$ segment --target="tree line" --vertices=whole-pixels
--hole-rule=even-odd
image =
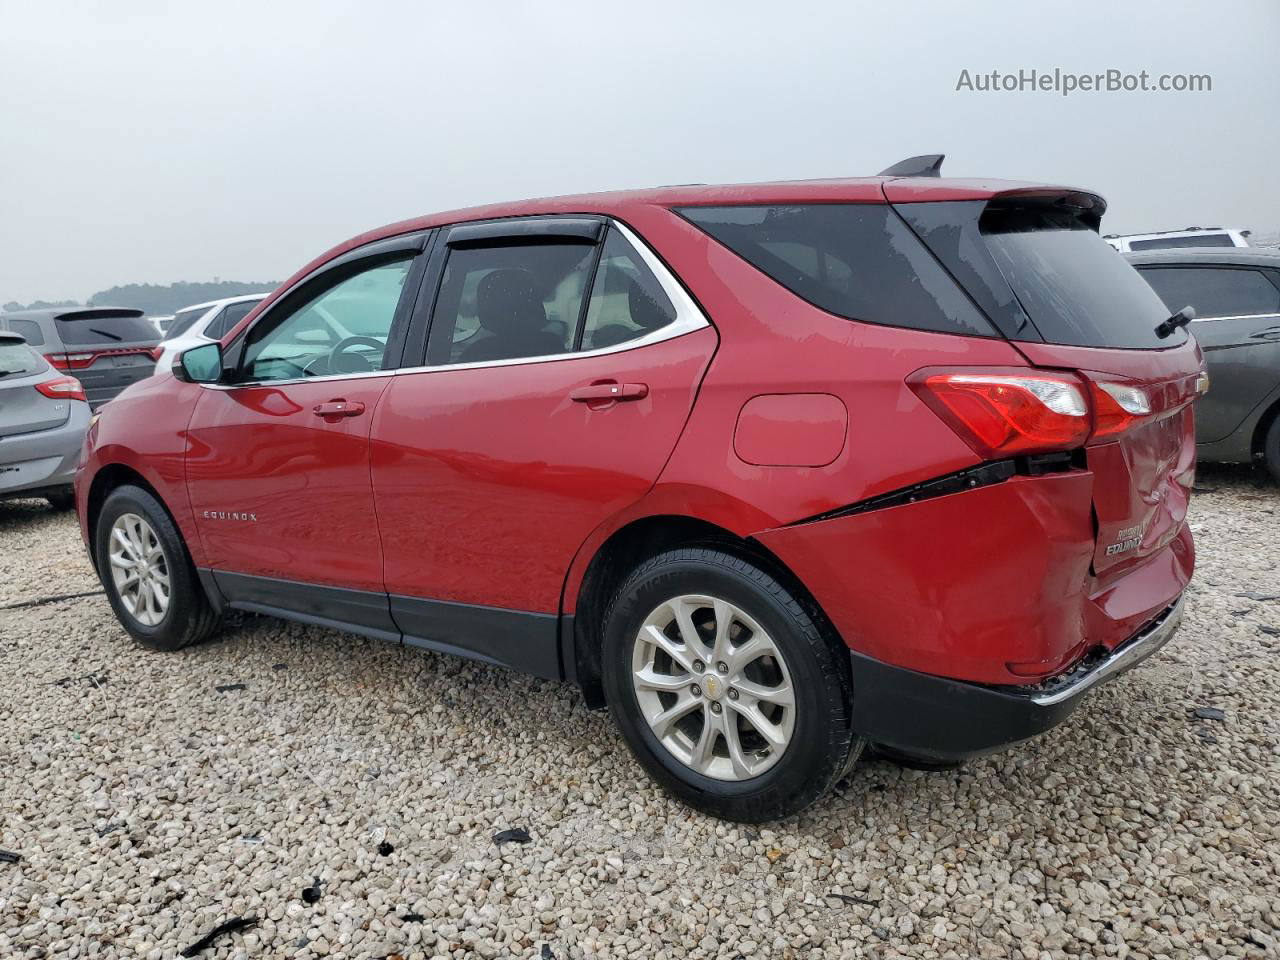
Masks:
[[[222,280],[216,279],[208,282],[180,282],[164,285],[136,283],[116,286],[93,294],[83,306],[99,306],[128,307],[142,310],[148,315],[164,315],[173,314],[184,307],[207,301],[248,294],[269,292],[278,286],[278,282],[253,282]],[[9,311],[83,305],[71,300],[53,301],[38,300],[27,304],[11,301],[4,304],[2,309]]]

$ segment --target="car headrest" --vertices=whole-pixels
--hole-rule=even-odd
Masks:
[[[481,279],[477,289],[477,319],[483,328],[493,333],[529,333],[540,330],[548,323],[542,299],[538,296],[532,275],[526,269],[506,268],[490,272]]]

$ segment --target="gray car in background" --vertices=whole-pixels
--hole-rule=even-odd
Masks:
[[[1203,349],[1210,376],[1209,392],[1196,404],[1197,453],[1203,461],[1244,462],[1263,461],[1276,480],[1280,482],[1280,251],[1271,248],[1178,248],[1124,255],[1154,289],[1172,313],[1189,304],[1197,312],[1190,328]]]
[[[80,384],[72,377],[57,371],[18,334],[0,332],[0,500],[16,497],[44,497],[57,509],[68,509],[75,504],[71,487],[81,445],[90,420],[90,409]]]
[[[152,375],[160,335],[141,310],[109,307],[62,307],[0,314],[0,330],[20,334],[56,368],[75,377],[82,383],[90,404],[95,409],[134,382]]]

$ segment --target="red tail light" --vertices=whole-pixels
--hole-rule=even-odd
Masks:
[[[163,353],[163,348],[159,345],[148,351],[148,354],[153,361],[159,361]]]
[[[55,379],[37,383],[34,388],[43,395],[52,399],[66,399],[88,401],[80,381],[72,377],[61,377]]]
[[[92,365],[97,356],[95,352],[84,352],[80,353],[62,353],[46,354],[45,358],[57,369],[62,370],[84,369]]]
[[[1146,419],[1153,413],[1150,394],[1141,385],[1102,380],[1094,377],[1090,383],[1095,416],[1094,439],[1100,439],[1115,436]]]
[[[1083,445],[1089,438],[1092,424],[1085,386],[1079,379],[1067,373],[1049,373],[1028,369],[976,370],[921,370],[907,380],[912,389],[984,459],[1071,449]]]

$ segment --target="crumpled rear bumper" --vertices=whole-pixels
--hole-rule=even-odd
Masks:
[[[1090,691],[1137,665],[1165,645],[1175,632],[1182,616],[1184,596],[1180,597],[1127,641],[1110,651],[1087,657],[1064,674],[1032,687],[988,686],[926,674],[881,662],[851,650],[854,691],[854,729],[858,734],[912,756],[932,760],[951,761],[988,753],[1041,734],[1066,719]]]

